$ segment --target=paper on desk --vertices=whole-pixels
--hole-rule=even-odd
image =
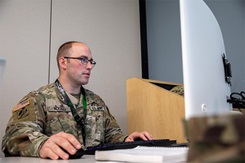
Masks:
[[[138,147],[131,149],[114,150],[100,151],[96,151],[95,154],[95,159],[98,161],[111,161],[130,162],[139,162],[144,163],[148,162],[171,163],[177,163],[186,162],[187,159],[188,147],[148,147],[138,146]]]

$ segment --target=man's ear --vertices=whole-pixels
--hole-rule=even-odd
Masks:
[[[66,69],[67,65],[67,59],[63,58],[65,57],[60,57],[59,60],[59,64],[61,69]]]

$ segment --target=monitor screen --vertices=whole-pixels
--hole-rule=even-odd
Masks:
[[[214,115],[226,113],[232,110],[232,105],[227,102],[231,92],[230,76],[226,76],[224,62],[227,61],[223,39],[220,27],[215,17],[212,12],[203,0],[180,0],[181,35],[182,48],[183,71],[185,94],[185,114],[187,119],[196,116]]]

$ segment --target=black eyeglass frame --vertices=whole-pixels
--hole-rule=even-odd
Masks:
[[[76,59],[80,60],[82,64],[86,66],[88,63],[89,61],[92,66],[92,69],[96,64],[96,62],[92,59],[89,60],[88,58],[84,57],[70,57],[66,56],[63,58],[70,59]]]

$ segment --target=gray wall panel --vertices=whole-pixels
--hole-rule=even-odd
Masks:
[[[23,1],[15,0],[0,0],[0,56],[6,59],[4,77],[0,94],[0,116],[1,114],[0,123],[0,138],[2,138],[4,132],[12,110],[13,106],[17,104],[20,99],[29,92],[40,87],[40,86],[48,83],[49,45],[49,34],[50,0],[27,0]],[[0,151],[0,156],[3,154]]]

